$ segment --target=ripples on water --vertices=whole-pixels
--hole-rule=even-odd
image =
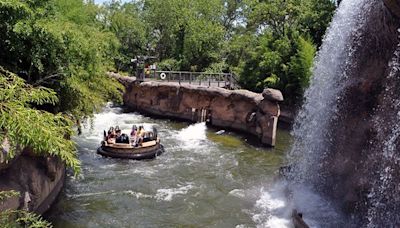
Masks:
[[[107,107],[102,113],[95,115],[92,124],[87,124],[81,137],[75,139],[78,146],[80,160],[82,161],[82,173],[77,177],[68,176],[65,189],[58,202],[51,210],[48,216],[56,227],[182,227],[190,226],[199,227],[289,227],[290,206],[286,197],[283,184],[272,184],[277,169],[284,161],[284,154],[290,143],[289,132],[279,131],[278,146],[273,149],[267,149],[243,143],[244,138],[229,132],[223,135],[214,134],[218,129],[209,129],[203,124],[189,124],[154,119],[133,113],[123,113],[121,109]],[[132,124],[143,124],[145,128],[156,127],[167,152],[152,161],[138,161],[103,158],[95,153],[104,131],[111,125],[118,125],[128,134]]]

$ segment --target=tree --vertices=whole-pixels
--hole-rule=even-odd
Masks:
[[[180,69],[185,70],[195,70],[199,71],[204,69],[218,58],[218,52],[221,47],[221,42],[224,37],[224,29],[221,23],[223,8],[222,2],[218,0],[205,1],[173,0],[158,1],[154,0],[146,0],[144,3],[144,16],[149,28],[150,49],[156,53],[161,61],[167,59],[173,58],[180,62]]]
[[[302,10],[302,15],[300,20],[300,24],[302,32],[310,35],[313,41],[318,47],[322,44],[322,40],[326,30],[328,26],[331,21],[336,7],[334,2],[330,0],[309,0],[303,5]]]
[[[118,54],[114,58],[117,71],[123,70],[124,71],[128,71],[130,66],[130,59],[136,56],[145,54],[147,45],[146,36],[147,24],[145,24],[141,18],[140,6],[137,3],[133,2],[122,4],[119,2],[112,2],[106,4],[102,10],[101,19],[106,29],[115,34],[121,44]]]
[[[120,44],[113,33],[102,31],[100,27],[100,23],[96,24],[96,7],[92,4],[77,0],[71,1],[60,0],[34,1],[25,2],[14,0],[0,2],[0,9],[2,13],[0,27],[3,31],[0,37],[0,64],[14,72],[26,71],[22,74],[27,83],[34,85],[41,85],[54,89],[60,101],[56,106],[47,106],[48,111],[69,113],[77,119],[90,116],[94,111],[98,111],[107,99],[120,99],[120,92],[122,86],[107,77],[104,72],[112,68],[112,61],[118,50]]]
[[[277,0],[265,1],[250,0],[249,5],[252,10],[248,12],[249,23],[247,28],[254,31],[255,45],[251,46],[252,50],[248,51],[247,58],[238,69],[240,76],[240,81],[245,88],[255,91],[261,92],[264,87],[270,87],[280,89],[284,94],[286,103],[291,105],[298,104],[301,100],[304,89],[308,86],[308,82],[311,76],[311,71],[313,60],[317,46],[321,44],[323,35],[332,17],[335,8],[333,3],[329,0],[318,1],[316,0],[291,0],[281,1]]]
[[[8,159],[14,158],[17,148],[23,148],[30,147],[37,155],[46,155],[57,156],[77,173],[80,171],[80,163],[77,157],[75,146],[73,142],[67,139],[73,134],[71,126],[73,124],[69,118],[61,113],[55,114],[35,109],[34,105],[54,104],[58,102],[57,94],[53,90],[43,87],[36,87],[26,84],[24,80],[12,73],[7,71],[0,67],[0,139],[2,143],[6,137],[11,146],[8,152]]]

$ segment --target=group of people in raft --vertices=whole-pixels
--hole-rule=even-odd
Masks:
[[[107,133],[107,135],[104,131],[105,139],[108,144],[120,143],[125,144],[130,144],[134,147],[142,146],[142,143],[145,142],[153,140],[157,138],[157,129],[153,127],[153,131],[145,131],[144,127],[142,126],[137,127],[136,125],[133,125],[131,131],[130,135],[124,134],[119,127],[119,126],[114,127],[110,127],[110,128]]]

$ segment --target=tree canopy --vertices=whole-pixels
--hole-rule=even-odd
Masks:
[[[232,72],[239,76],[243,88],[259,92],[266,87],[272,87],[282,90],[286,98],[288,104],[300,103],[304,88],[308,85],[314,56],[317,49],[322,43],[323,36],[335,9],[335,3],[330,0],[209,0],[194,1],[190,0],[138,0],[125,3],[118,1],[110,1],[102,6],[103,24],[108,30],[116,34],[121,44],[120,53],[115,59],[118,70],[129,71],[129,59],[137,55],[152,55],[158,57],[158,68],[164,70],[172,70],[226,72]]]
[[[45,134],[44,128],[53,126],[55,131],[70,134],[71,122],[91,116],[93,112],[97,112],[108,99],[120,100],[122,87],[115,81],[106,76],[106,72],[112,70],[130,71],[130,59],[136,55],[157,55],[159,69],[217,72],[233,72],[238,76],[242,87],[254,91],[262,91],[266,86],[282,90],[289,105],[301,102],[303,90],[308,86],[314,56],[334,12],[335,4],[329,0],[188,0],[137,0],[125,3],[113,0],[101,5],[96,5],[93,1],[73,0],[46,0],[40,1],[0,0],[0,60],[2,89],[1,94],[3,101],[0,111],[4,113],[1,124],[3,134],[15,135],[26,134],[19,143],[23,145],[31,144],[40,152],[49,149],[48,153],[60,156],[72,167],[77,167],[77,162],[72,159],[73,144],[61,143],[61,138],[53,140],[54,145],[38,140],[33,140],[37,134]],[[35,131],[30,131],[31,121],[44,123]],[[14,118],[20,119],[21,126],[17,126],[10,120]],[[35,119],[26,123],[25,115]],[[12,88],[25,93],[12,92]]]

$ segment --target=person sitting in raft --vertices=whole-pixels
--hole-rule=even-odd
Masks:
[[[133,125],[132,128],[130,135],[130,140],[132,145],[135,146],[136,146],[137,141],[137,137],[138,133],[136,125]]]
[[[111,144],[115,143],[115,141],[116,133],[114,127],[110,127],[110,129],[108,131],[107,138],[106,136],[107,143]]]
[[[115,142],[118,143],[129,144],[129,138],[127,134],[123,134],[121,130],[120,130],[118,126],[116,128],[116,137]]]
[[[122,137],[121,139],[122,132],[117,125],[116,129],[115,133],[116,131],[116,140],[115,138],[116,143],[122,143]]]
[[[141,145],[143,141],[145,135],[145,131],[143,127],[144,126],[139,126],[139,129],[137,137],[138,144]]]

